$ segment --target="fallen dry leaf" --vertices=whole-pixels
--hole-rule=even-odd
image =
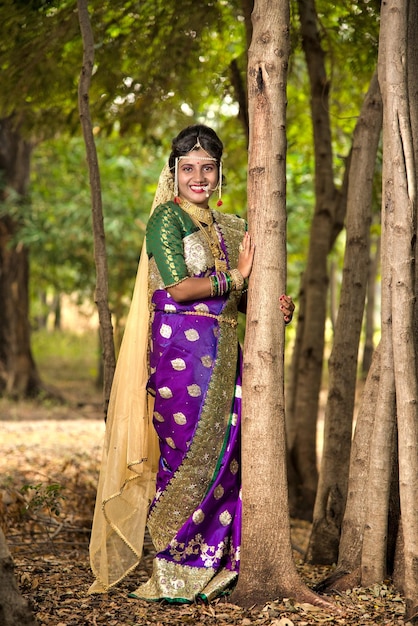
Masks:
[[[207,605],[199,604],[176,606],[132,600],[127,595],[146,579],[152,560],[152,545],[147,544],[147,556],[134,573],[104,596],[88,596],[87,591],[92,581],[88,555],[88,542],[95,495],[104,429],[100,400],[84,408],[63,406],[59,408],[28,403],[8,405],[4,399],[0,399],[0,408],[2,435],[0,443],[0,520],[6,531],[8,541],[15,563],[17,579],[22,593],[30,602],[40,626],[306,626],[314,624],[330,624],[337,626],[399,626],[404,625],[405,606],[402,597],[387,583],[367,589],[355,589],[329,597],[343,610],[341,615],[331,615],[322,609],[306,603],[296,603],[291,598],[270,602],[264,607],[241,608],[224,598]],[[301,556],[309,542],[310,524],[292,519],[291,528],[295,561],[301,576],[309,587],[329,573],[330,568],[312,566],[304,563]],[[40,509],[31,508],[31,489],[22,496],[21,487],[28,485],[61,485],[58,494],[66,497],[60,501],[61,513],[57,518],[51,511],[54,496]],[[49,493],[40,489],[41,496]]]

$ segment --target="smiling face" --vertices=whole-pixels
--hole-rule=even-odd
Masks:
[[[179,159],[178,164],[178,183],[179,195],[184,199],[196,205],[204,208],[208,208],[208,201],[216,187],[218,182],[218,167],[215,160],[208,160],[208,154],[203,150],[194,150]]]

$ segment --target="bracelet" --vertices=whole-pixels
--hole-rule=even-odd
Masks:
[[[210,297],[222,296],[227,293],[233,290],[235,284],[233,279],[229,272],[218,272],[209,276],[210,282]]]
[[[210,287],[210,297],[214,297],[215,295],[215,290],[214,277],[212,274],[210,277],[209,275]]]
[[[232,285],[233,283],[232,289],[238,291],[242,291],[242,290],[244,286],[244,279],[240,271],[237,268],[235,269],[230,270],[230,274],[232,281]]]

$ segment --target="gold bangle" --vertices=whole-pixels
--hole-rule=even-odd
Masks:
[[[213,277],[211,276],[209,276],[210,286],[210,297],[214,297],[215,293],[214,290],[214,284]]]
[[[233,285],[233,289],[237,291],[241,291],[243,289],[244,285],[244,279],[240,271],[237,268],[235,269],[230,270],[230,273],[232,280]]]

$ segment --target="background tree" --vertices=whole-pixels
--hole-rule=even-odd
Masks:
[[[382,122],[382,107],[377,75],[373,76],[354,134],[348,179],[346,231],[346,243],[341,294],[333,344],[329,362],[329,379],[328,396],[325,413],[323,454],[314,511],[312,532],[308,549],[307,559],[316,563],[332,564],[337,560],[341,526],[346,500],[358,363],[358,353],[367,286],[367,269],[370,253],[370,234],[374,172]]]
[[[293,373],[296,379],[292,389],[295,394],[288,418],[291,422],[289,447],[290,461],[292,465],[291,502],[292,514],[303,519],[311,519],[317,486],[316,429],[322,373],[328,282],[327,257],[335,238],[333,234],[338,214],[341,229],[345,210],[345,200],[337,190],[334,180],[333,154],[329,105],[330,85],[325,66],[325,55],[321,42],[314,0],[299,0],[298,5],[302,43],[308,68],[315,156],[315,209],[311,226],[307,262],[303,277],[304,319],[298,330],[301,338],[298,344],[299,352]],[[342,215],[337,213],[338,203],[341,199]]]
[[[9,550],[7,546],[5,537],[3,531],[0,526],[0,618],[2,626],[36,626],[37,622],[33,617],[30,609],[27,603],[22,597],[18,589],[17,583],[14,576],[14,567],[12,558]]]
[[[228,67],[231,57],[241,53],[236,45],[232,50],[212,41],[214,30],[206,34],[209,24],[222,24],[222,18],[237,9],[229,4],[221,10],[213,3],[199,5],[186,1],[180,14],[176,4],[159,3],[145,4],[138,14],[136,2],[103,3],[93,1],[92,6],[95,21],[97,46],[100,51],[92,86],[93,116],[97,128],[104,132],[117,126],[125,133],[134,128],[161,143],[162,127],[158,122],[162,110],[177,111],[167,122],[168,132],[179,125],[193,112],[198,113],[202,99],[196,109],[192,108],[198,101],[195,82],[189,81],[185,90],[183,80],[185,74],[202,84],[197,68],[210,59],[213,67],[215,50],[218,64],[212,81],[206,82],[205,89],[199,91],[199,99],[205,94],[206,102],[215,102],[224,88],[219,76],[219,60]],[[81,60],[81,41],[73,3],[59,0],[44,3],[37,0],[13,3],[9,0],[1,6],[2,27],[7,34],[1,39],[0,58],[3,69],[10,75],[9,89],[0,95],[0,116],[3,128],[9,127],[7,142],[3,132],[2,150],[4,157],[0,163],[3,173],[4,199],[12,190],[19,196],[22,192],[22,182],[29,179],[29,153],[23,158],[22,145],[30,147],[65,127],[67,133],[78,127],[76,87],[77,77],[75,60]],[[1,392],[18,395],[37,394],[40,384],[31,353],[29,332],[16,327],[15,307],[4,307],[1,312],[1,326],[9,331],[1,336],[0,367],[2,374]],[[18,275],[24,277],[27,251],[19,245],[18,222],[9,218],[10,203],[3,206],[0,262],[5,259],[1,272],[3,284],[1,288],[11,303],[10,287],[13,277],[9,275],[8,250],[9,241],[16,241],[15,249],[21,252],[12,265]],[[22,278],[19,300],[21,316],[27,322],[29,316],[27,286]],[[242,31],[242,23],[231,17],[229,21],[230,36],[234,27]],[[169,39],[172,54],[166,55],[166,43]],[[182,56],[182,74],[178,73],[178,59]],[[15,144],[12,150],[9,145],[12,138]],[[11,338],[20,343],[12,346]],[[18,156],[15,164],[12,154]]]
[[[104,411],[106,416],[116,362],[112,322],[108,299],[108,269],[103,215],[100,173],[89,105],[89,92],[94,62],[94,39],[87,6],[87,0],[77,0],[80,28],[83,41],[83,62],[79,84],[78,98],[81,124],[85,143],[91,192],[92,208],[92,221],[94,245],[94,254],[96,270],[96,278],[95,301],[98,309],[100,334],[103,351],[103,379]]]
[[[414,29],[409,23],[409,1],[400,0],[382,4],[382,17],[380,47],[379,77],[384,105],[383,145],[384,151],[384,172],[383,197],[385,214],[392,213],[385,243],[388,261],[391,296],[393,363],[396,398],[396,414],[399,468],[399,494],[404,563],[403,589],[407,605],[407,618],[417,620],[418,610],[418,513],[416,505],[418,498],[418,381],[416,323],[414,318],[416,293],[415,271],[417,227],[417,166],[415,162],[410,110],[412,106],[409,97],[408,75],[414,68],[408,64],[408,34]]]
[[[340,62],[349,66],[359,80],[369,82],[377,48],[376,26],[377,22],[377,3],[341,3],[331,15],[327,7],[319,1],[303,0],[297,4],[300,23],[300,38],[308,71],[311,117],[313,135],[315,204],[310,230],[308,254],[302,277],[295,353],[293,359],[287,406],[289,449],[289,480],[291,513],[296,517],[311,519],[317,484],[317,424],[325,342],[325,328],[329,288],[328,265],[330,253],[343,226],[347,199],[349,160],[339,155],[349,155],[351,138],[348,119],[352,124],[358,112],[347,115],[348,109],[343,113],[346,102],[340,90],[343,81],[339,74]],[[352,56],[345,44],[349,42],[359,50],[363,48],[360,40],[368,41],[367,63],[359,64],[361,54]],[[360,107],[360,101],[354,98],[350,107]],[[301,124],[294,128],[300,133]],[[346,61],[341,60],[345,53]]]
[[[29,295],[28,291],[29,269],[28,250],[15,240],[19,225],[11,216],[0,212],[0,293],[3,304],[0,311],[0,394],[6,393],[15,397],[37,395],[41,382],[30,349],[29,308]],[[27,210],[28,206],[27,200],[30,160],[32,145],[22,137],[12,118],[3,118],[0,123],[0,172],[4,173],[0,180],[0,199],[3,203],[20,202]]]
[[[395,572],[395,581],[406,597],[407,609],[406,620],[416,621],[417,605],[416,543],[417,539],[416,483],[417,461],[417,388],[415,320],[416,276],[414,265],[416,250],[416,187],[417,171],[414,155],[414,136],[412,131],[410,94],[416,85],[408,83],[411,56],[408,52],[408,37],[412,36],[413,48],[416,52],[416,36],[408,25],[411,14],[416,15],[416,8],[401,0],[382,4],[378,75],[383,104],[382,281],[382,339],[367,379],[363,406],[359,413],[354,439],[349,481],[349,496],[344,518],[337,571],[325,584],[340,588],[356,585],[370,585]]]

